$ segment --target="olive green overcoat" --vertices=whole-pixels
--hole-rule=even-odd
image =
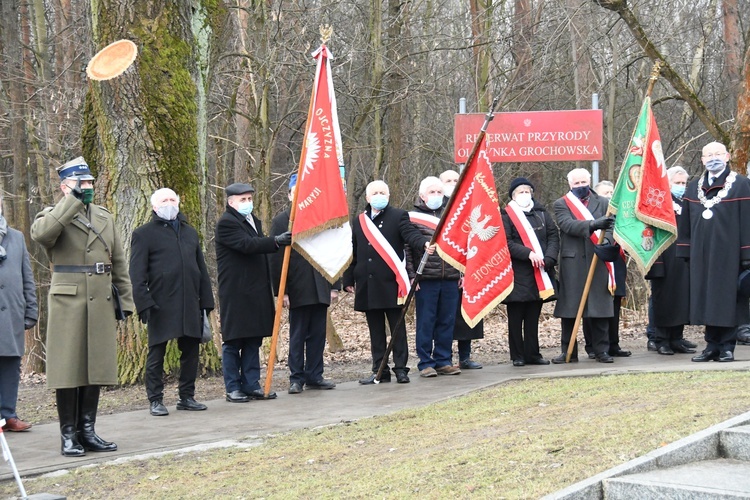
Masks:
[[[53,389],[78,387],[88,385],[116,385],[118,381],[116,327],[111,286],[113,282],[119,289],[124,310],[132,313],[134,307],[126,257],[114,223],[114,216],[101,206],[91,204],[87,207],[73,196],[66,196],[53,207],[45,209],[37,215],[31,229],[31,238],[45,248],[53,271],[48,300],[49,307],[46,349],[47,364],[46,369],[48,387]],[[90,266],[98,263],[111,264],[111,272],[55,272],[54,266]]]

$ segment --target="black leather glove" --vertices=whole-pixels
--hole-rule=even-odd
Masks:
[[[71,194],[76,198],[82,201],[83,197],[83,192],[80,186],[80,179],[72,189],[71,187]]]
[[[750,269],[750,260],[742,260],[741,263],[741,267],[743,270],[747,270]]]
[[[544,257],[543,262],[545,270],[547,270],[551,269],[555,266],[556,262],[553,258],[549,257]]]
[[[24,330],[28,330],[32,328],[37,324],[37,320],[35,319],[25,318],[24,323]]]
[[[601,217],[590,222],[589,227],[591,232],[598,230],[606,230],[612,228],[614,224],[614,219],[611,217]]]
[[[292,231],[288,231],[274,237],[275,242],[277,246],[281,247],[282,246],[287,246],[291,245],[292,241]]]
[[[158,305],[154,305],[150,307],[138,312],[139,318],[141,322],[145,324],[149,322],[152,313],[157,311],[159,310],[159,306]]]

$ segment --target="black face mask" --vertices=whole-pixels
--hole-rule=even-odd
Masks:
[[[580,199],[584,199],[589,196],[590,192],[590,186],[579,186],[577,187],[571,188],[571,192],[577,197]]]

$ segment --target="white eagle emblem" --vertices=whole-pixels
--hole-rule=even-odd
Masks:
[[[306,154],[302,175],[302,179],[315,168],[315,164],[319,158],[320,142],[315,132],[310,132],[307,137]]]
[[[493,216],[489,215],[485,215],[480,222],[482,215],[481,211],[482,205],[479,205],[472,210],[469,220],[470,230],[467,240],[467,258],[472,258],[478,251],[476,246],[472,247],[471,242],[473,237],[476,236],[482,241],[488,241],[497,234],[500,228],[499,226],[487,226]]]

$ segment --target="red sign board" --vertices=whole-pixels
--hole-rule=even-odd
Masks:
[[[603,159],[603,110],[569,110],[567,111],[548,111],[496,113],[486,132],[486,149],[491,162],[532,162],[598,160]],[[485,114],[455,114],[454,140],[455,146],[455,163],[464,163],[472,150],[477,136],[485,120]]]

